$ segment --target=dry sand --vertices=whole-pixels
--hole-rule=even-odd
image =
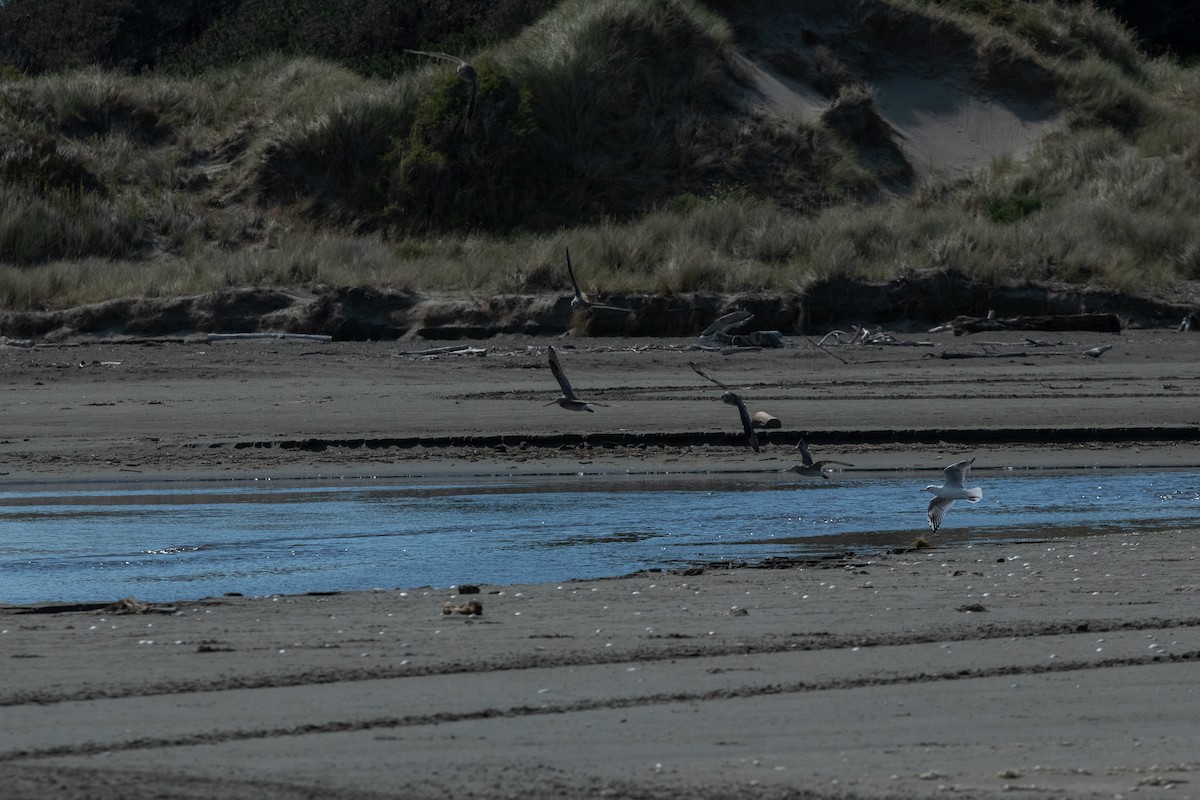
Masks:
[[[138,614],[0,607],[0,794],[6,798],[595,797],[1196,797],[1200,783],[1200,583],[1197,530],[869,553],[775,569],[703,570],[529,586],[482,586],[479,595],[428,589],[295,597],[202,599]],[[0,350],[4,373],[6,481],[39,485],[79,480],[226,479],[366,475],[781,469],[793,462],[797,435],[867,471],[933,469],[963,455],[976,455],[979,481],[1007,467],[1198,466],[1200,336],[1169,331],[1129,331],[1120,335],[1046,334],[957,338],[941,333],[900,337],[916,344],[818,349],[800,337],[788,349],[726,356],[692,351],[686,341],[559,340],[564,365],[580,394],[607,404],[589,415],[543,406],[558,394],[539,341],[491,340],[485,354],[420,358],[404,354],[424,345],[278,341],[98,343]],[[713,437],[736,426],[736,414],[686,365],[695,359],[784,423],[759,455]],[[442,613],[473,598],[483,605],[478,618]],[[558,434],[589,434],[587,445],[565,447]],[[1116,346],[1097,360],[1079,354],[1099,343]],[[475,436],[476,441],[434,447],[443,436]]]

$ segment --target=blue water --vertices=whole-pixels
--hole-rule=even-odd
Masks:
[[[530,478],[443,482],[364,482],[333,486],[261,484],[37,489],[0,493],[0,602],[93,601],[132,596],[152,602],[234,593],[253,595],[380,588],[538,582],[625,574],[643,568],[845,551],[870,552],[909,543],[925,530],[925,508],[930,496],[919,491],[931,475],[839,476],[828,483],[772,474],[730,476]],[[1200,526],[1200,471],[1058,474],[976,472],[971,483],[984,486],[983,502],[955,505],[934,541],[984,541]]]

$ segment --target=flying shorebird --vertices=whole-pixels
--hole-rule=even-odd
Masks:
[[[851,467],[855,465],[845,462],[830,460],[823,460],[814,462],[804,440],[800,440],[796,447],[801,451],[802,464],[793,466],[788,471],[795,472],[804,477],[820,477],[828,480],[829,476],[824,471],[825,465],[838,465]]]
[[[573,411],[583,411],[594,412],[589,404],[598,404],[583,400],[577,397],[560,364],[557,353],[553,346],[549,346],[549,364],[552,372],[560,386],[562,393],[559,397],[545,405],[556,404],[565,409]]]
[[[689,365],[696,373],[725,390],[720,400],[727,404],[736,406],[739,412],[742,425],[748,443],[756,452],[760,451],[757,436],[752,426],[752,421],[746,406],[740,396],[734,392],[724,383],[714,378],[694,363],[689,361]]]
[[[951,465],[944,469],[945,482],[942,486],[930,485],[921,490],[933,493],[935,497],[930,501],[928,508],[928,523],[932,531],[936,532],[947,512],[956,500],[964,499],[972,503],[977,502],[982,498],[982,490],[977,487],[968,489],[963,486],[968,471],[975,459],[971,458]]]
[[[569,274],[573,287],[575,296],[571,301],[570,305],[572,310],[591,309],[607,310],[630,313],[632,309],[595,303],[588,298],[586,294],[582,291],[575,277],[569,252],[569,248],[566,248],[566,262]]]
[[[478,75],[473,65],[461,58],[444,52],[428,51],[405,49],[405,52],[449,61],[456,64],[456,72],[461,79],[470,85],[470,94],[464,118],[464,132],[469,129],[475,106],[478,88]]]

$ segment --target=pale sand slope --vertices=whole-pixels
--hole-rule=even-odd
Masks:
[[[227,598],[181,604],[174,614],[115,615],[77,612],[36,615],[0,610],[5,679],[0,696],[0,778],[7,798],[291,797],[933,797],[1195,797],[1200,780],[1200,739],[1198,530],[877,554],[781,570],[710,571],[695,575],[648,573],[619,579],[481,589],[482,618],[443,615],[443,605],[469,599],[446,590],[249,599]]]

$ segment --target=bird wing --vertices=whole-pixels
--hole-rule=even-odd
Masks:
[[[974,462],[975,458],[971,458],[951,465],[944,469],[945,483],[945,487],[962,487],[968,470]]]
[[[628,313],[632,313],[632,309],[624,307],[620,307],[597,303],[589,302],[588,305],[592,308],[600,310],[605,310]]]
[[[562,368],[555,350],[553,346],[549,346],[549,363],[553,374],[559,384],[564,396],[572,400],[577,399],[569,381],[566,376]]]
[[[689,366],[698,374],[728,392],[729,388],[726,384],[714,378],[696,364],[693,362],[689,362]]]
[[[801,453],[802,463],[806,466],[813,466],[814,462],[804,440],[800,440],[797,446]]]
[[[757,436],[752,426],[752,422],[751,417],[746,406],[739,395],[731,391],[726,391],[722,398],[725,402],[736,405],[738,409],[744,433],[751,447],[758,453],[759,447]]]
[[[951,499],[935,497],[930,502],[928,508],[928,523],[931,530],[935,533],[940,526],[946,514],[955,501]]]
[[[446,60],[455,63],[461,67],[469,64],[463,59],[453,55],[442,52],[405,49],[405,52],[415,54]]]
[[[576,298],[581,302],[588,305],[590,303],[581,291],[573,271],[573,268],[569,253],[569,247],[566,250],[566,262],[568,271],[573,287]]]
[[[842,466],[853,467],[854,465],[847,462],[843,462],[834,460],[822,460],[814,463],[813,466],[819,469],[827,465],[838,465]]]

